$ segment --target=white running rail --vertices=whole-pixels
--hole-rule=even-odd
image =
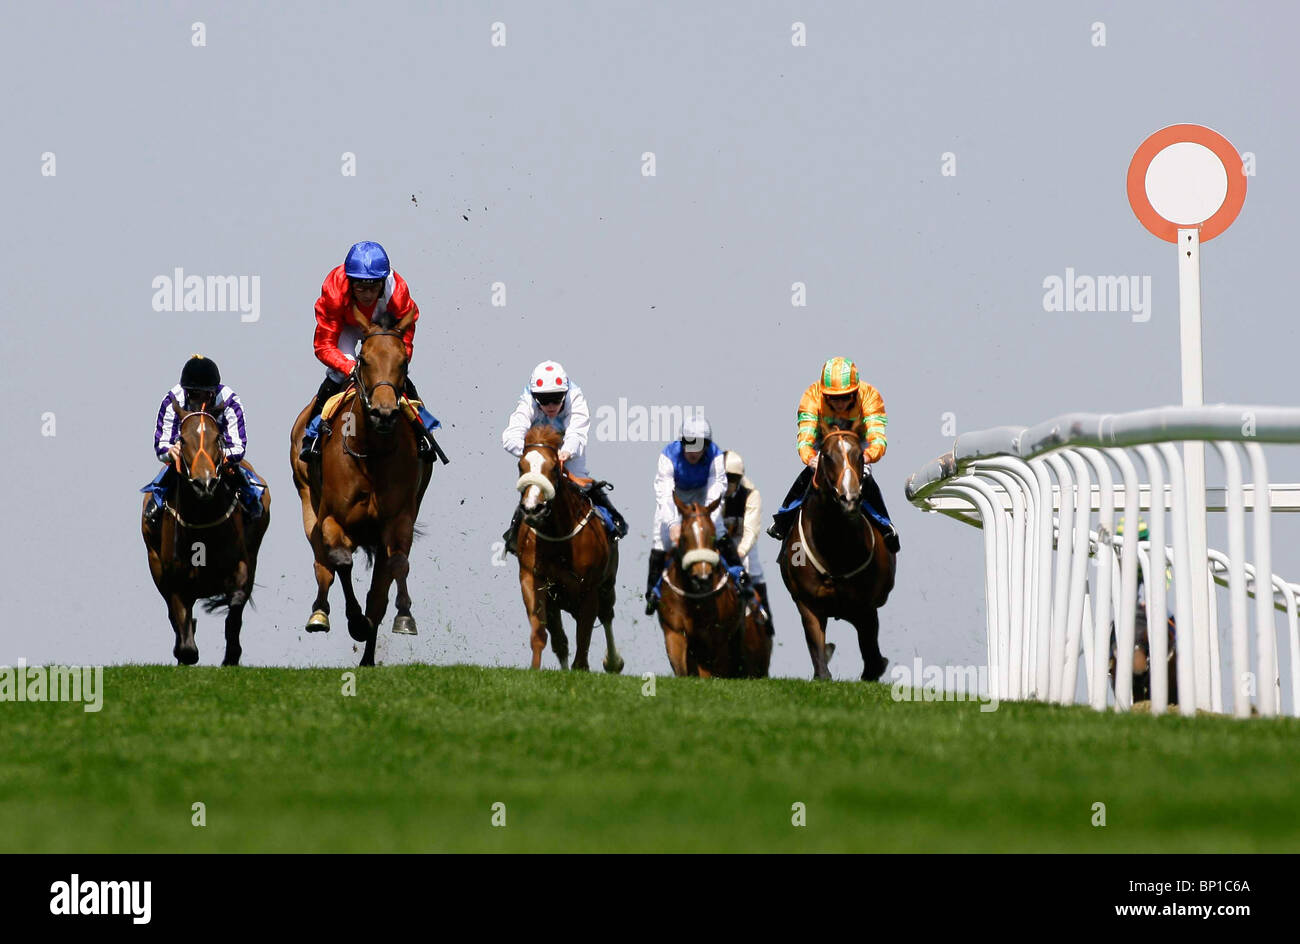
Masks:
[[[1138,573],[1164,575],[1171,564],[1173,599],[1168,602],[1164,577],[1145,580],[1148,627],[1163,627],[1169,603],[1176,619],[1177,684],[1181,714],[1225,711],[1216,606],[1211,605],[1208,625],[1193,625],[1186,484],[1181,451],[1173,444],[1189,441],[1212,443],[1223,462],[1226,485],[1206,490],[1206,509],[1227,515],[1228,550],[1208,552],[1211,584],[1227,587],[1230,617],[1230,709],[1237,717],[1277,715],[1282,705],[1276,611],[1286,613],[1291,713],[1300,716],[1300,587],[1272,573],[1271,514],[1300,510],[1300,484],[1269,484],[1263,443],[1300,443],[1300,408],[1212,406],[1158,408],[1122,414],[1068,414],[1032,427],[998,427],[957,436],[952,449],[908,478],[907,499],[923,510],[941,512],[983,528],[985,544],[987,639],[990,682],[1000,700],[1034,699],[1065,704],[1076,701],[1081,648],[1087,702],[1100,711],[1107,707],[1108,667],[1113,614],[1119,654],[1134,651]],[[1122,712],[1132,706],[1132,658],[1117,658],[1114,707]],[[1151,671],[1152,714],[1164,714],[1169,701],[1166,672]],[[1150,664],[1166,665],[1167,633],[1149,633]],[[1145,512],[1150,538],[1142,541],[1135,525],[1115,535],[1116,512],[1133,524]],[[1246,562],[1246,509],[1251,509],[1253,563]],[[1249,599],[1254,598],[1254,663],[1251,659]],[[1269,593],[1256,593],[1258,573],[1269,574]],[[1095,587],[1088,584],[1089,558],[1096,558]],[[1249,460],[1250,483],[1243,482],[1241,453]]]

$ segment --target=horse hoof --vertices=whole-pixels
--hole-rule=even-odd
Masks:
[[[373,658],[368,658],[363,656],[359,664],[362,667],[373,667],[375,663]]]
[[[625,665],[624,661],[620,656],[612,662],[607,655],[602,664],[605,671],[610,674],[617,674],[621,673]]]
[[[330,623],[328,614],[322,610],[315,610],[306,624],[305,630],[310,633],[315,632],[328,632],[330,629]]]
[[[348,620],[348,630],[351,637],[354,641],[361,642],[368,642],[375,628],[368,618],[363,616],[358,618]]]
[[[410,615],[398,615],[394,620],[391,631],[396,634],[413,635],[418,635],[416,623]]]
[[[834,643],[826,643],[825,648],[825,659],[828,665],[834,654],[836,648]]]
[[[863,681],[878,681],[884,674],[889,663],[888,660],[882,657],[876,666],[865,667],[861,677]]]
[[[192,666],[198,662],[199,656],[197,647],[178,647],[174,652],[175,657],[180,665]]]

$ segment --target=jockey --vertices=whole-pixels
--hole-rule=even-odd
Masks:
[[[403,337],[408,358],[413,355],[413,336],[420,312],[410,295],[407,282],[391,267],[384,248],[376,242],[364,241],[351,246],[343,264],[333,269],[324,280],[315,308],[317,325],[314,337],[315,356],[327,367],[326,377],[318,390],[304,437],[300,458],[306,462],[319,453],[321,445],[319,416],[326,400],[345,388],[354,370],[357,347],[365,335],[353,318],[354,311],[371,322],[384,311],[391,312],[398,321],[410,313],[413,318]],[[417,433],[419,456],[426,461],[437,454],[432,432],[441,425],[421,404],[417,409],[421,421]],[[411,400],[421,399],[407,373],[404,394]]]
[[[724,524],[728,533],[736,543],[736,555],[744,560],[744,569],[751,579],[762,608],[768,619],[769,633],[772,626],[771,614],[766,585],[756,543],[761,519],[761,497],[759,492],[745,475],[743,459],[738,452],[727,450],[724,455],[724,467],[727,483],[722,507]]]
[[[152,529],[161,518],[166,494],[176,474],[176,465],[180,456],[180,431],[176,412],[182,408],[188,411],[204,410],[216,418],[221,432],[224,456],[228,469],[238,469],[241,474],[238,487],[245,513],[251,518],[258,518],[263,512],[261,497],[266,485],[250,470],[240,465],[247,447],[245,420],[241,402],[231,387],[222,384],[218,367],[211,359],[195,354],[184,364],[180,377],[180,382],[166,394],[158,411],[154,440],[155,455],[164,466],[154,479],[140,490],[151,494],[152,499],[145,513],[146,524]]]
[[[802,396],[798,409],[797,450],[805,466],[777,512],[767,534],[779,540],[783,540],[812,480],[817,463],[821,438],[833,428],[856,430],[862,442],[864,466],[862,484],[865,510],[881,526],[888,547],[895,553],[900,549],[897,530],[890,520],[879,487],[870,471],[870,466],[884,456],[887,446],[885,433],[887,418],[881,396],[874,386],[859,381],[858,369],[852,360],[835,356],[824,363],[820,381],[809,386]]]
[[[724,452],[712,441],[711,427],[703,416],[696,414],[685,418],[680,439],[666,445],[659,458],[654,485],[656,505],[646,593],[646,615],[653,614],[658,604],[654,591],[665,569],[668,549],[672,544],[672,527],[680,523],[681,516],[673,500],[674,492],[683,504],[696,503],[707,505],[724,496],[726,489]],[[712,515],[718,551],[728,566],[742,568],[741,584],[748,589],[749,579],[743,572],[743,562],[722,520],[722,504],[720,500]]]
[[[521,394],[502,437],[504,449],[517,458],[523,454],[526,432],[535,424],[544,423],[553,427],[563,435],[563,443],[559,456],[564,468],[572,477],[589,478],[586,463],[586,449],[589,433],[590,415],[582,390],[556,361],[543,361],[533,371],[527,386]],[[584,490],[593,503],[608,511],[613,522],[615,540],[626,535],[627,525],[620,513],[613,507],[603,489],[609,483],[596,481]],[[510,526],[504,536],[507,551],[517,553],[515,542],[517,530],[522,516],[522,507],[517,505]]]

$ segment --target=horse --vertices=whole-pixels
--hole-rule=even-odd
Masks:
[[[1139,604],[1135,619],[1135,644],[1133,653],[1132,686],[1132,703],[1151,700],[1151,655],[1145,606]],[[1175,638],[1176,632],[1174,618],[1168,615],[1166,625],[1168,637],[1167,650],[1167,703],[1172,706],[1178,704],[1177,666]],[[1110,654],[1108,668],[1112,691],[1115,683],[1117,659],[1117,642],[1115,624],[1111,623]]]
[[[707,505],[696,503],[684,504],[675,492],[672,498],[682,518],[670,558],[662,578],[660,603],[657,610],[669,661],[676,676],[725,677],[767,677],[773,640],[767,631],[767,621],[760,605],[743,602],[737,584],[732,580],[715,547],[716,535],[711,516],[723,498],[719,497]]]
[[[195,665],[199,655],[195,637],[194,603],[202,598],[206,613],[226,606],[224,667],[238,665],[243,650],[239,641],[244,607],[252,596],[259,548],[270,522],[270,491],[262,491],[262,515],[248,520],[239,501],[239,487],[222,471],[225,463],[219,420],[204,407],[192,412],[178,408],[179,456],[175,463],[179,481],[159,523],[152,530],[143,515],[153,498],[147,495],[142,510],[142,532],[153,582],[166,603],[175,638],[173,654],[179,665]],[[244,460],[240,465],[252,471],[253,466]]]
[[[825,627],[831,617],[848,621],[855,627],[864,664],[862,681],[879,680],[888,663],[879,650],[879,608],[885,605],[895,582],[896,561],[876,523],[862,512],[863,459],[860,441],[855,431],[836,429],[823,436],[818,464],[794,525],[783,540],[779,560],[782,578],[800,613],[816,680],[830,679]]]
[[[607,649],[602,665],[607,673],[621,673],[625,663],[617,650],[612,629],[619,550],[583,489],[590,481],[574,481],[564,469],[559,456],[562,436],[547,424],[540,423],[529,428],[518,464],[519,476],[516,483],[522,514],[516,537],[521,594],[530,623],[531,668],[539,669],[549,629],[552,649],[564,670],[569,668],[568,641],[562,626],[561,611],[570,613],[577,625],[577,650],[572,669],[589,671],[588,654],[594,623],[598,617],[604,629]]]
[[[372,324],[354,312],[354,318],[364,332],[348,387],[329,428],[322,426],[321,461],[309,465],[300,458],[301,442],[314,405],[310,401],[295,421],[290,434],[290,458],[294,481],[301,500],[304,530],[314,554],[318,592],[305,631],[328,632],[330,628],[328,595],[336,574],[341,578],[349,635],[365,645],[360,665],[373,667],[378,628],[387,610],[390,586],[397,581],[397,613],[391,631],[411,635],[418,633],[408,589],[409,555],[420,505],[432,475],[432,465],[419,459],[416,433],[404,416],[399,396],[405,385],[408,362],[403,335],[414,319],[411,314],[396,322],[392,313],[382,313]],[[352,586],[352,560],[359,547],[372,563],[372,578],[363,613]]]

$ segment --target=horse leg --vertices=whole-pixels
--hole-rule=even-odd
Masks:
[[[589,671],[589,649],[593,630],[597,615],[598,601],[589,594],[581,600],[576,618],[577,651],[573,664],[574,670]]]
[[[688,674],[687,641],[684,634],[668,627],[664,626],[665,645],[668,658],[675,676],[682,677]]]
[[[345,611],[350,636],[357,642],[368,642],[372,629],[355,594],[352,581],[353,555],[355,547],[334,517],[330,516],[321,521],[321,540],[328,564],[338,576],[345,598]],[[374,664],[363,656],[362,665]]]
[[[854,624],[857,631],[860,650],[863,658],[864,666],[861,678],[864,681],[877,681],[882,677],[889,662],[881,653],[878,645],[879,623],[878,611],[874,608],[868,608],[862,618]]]
[[[551,635],[551,643],[553,651],[560,663],[562,671],[570,669],[568,639],[563,627],[561,610],[558,604],[548,599],[546,607],[546,623]]]
[[[314,556],[314,573],[318,587],[317,595],[313,603],[313,611],[305,627],[307,632],[328,632],[330,628],[329,615],[330,611],[329,592],[335,579],[335,572],[330,560],[328,548],[324,544],[321,525],[317,523],[312,532],[311,540]]]
[[[804,603],[795,601],[804,627],[806,641],[814,669],[814,680],[828,680],[832,678],[827,665],[825,633],[825,622]]]
[[[242,651],[239,639],[242,626],[242,614],[248,598],[248,587],[251,586],[250,571],[246,560],[241,560],[238,565],[225,622],[226,648],[222,666],[238,666]]]
[[[392,581],[389,556],[386,548],[382,546],[376,549],[371,583],[365,600],[365,616],[369,623],[377,629],[385,616],[388,604],[388,595]]]
[[[612,626],[614,615],[614,604],[615,600],[614,583],[611,581],[600,589],[599,617],[605,634],[607,650],[602,666],[607,673],[616,674],[620,673],[624,667],[624,661],[616,647]]]
[[[174,591],[169,598],[169,614],[176,640],[173,653],[178,663],[182,665],[195,665],[198,660],[198,651],[195,639],[195,622],[192,616],[193,601],[187,601]]]
[[[521,592],[530,624],[530,644],[532,652],[531,669],[540,669],[542,655],[547,642],[546,623],[542,605],[538,598],[533,575],[521,567],[521,576],[520,580]]]
[[[386,550],[389,580],[397,582],[397,593],[396,602],[397,614],[392,628],[395,633],[417,635],[417,625],[410,612],[411,598],[408,590],[409,560],[409,551],[412,543],[414,528],[414,519],[405,516],[397,520],[392,529],[395,538],[386,542]],[[387,584],[384,589],[386,599]]]

